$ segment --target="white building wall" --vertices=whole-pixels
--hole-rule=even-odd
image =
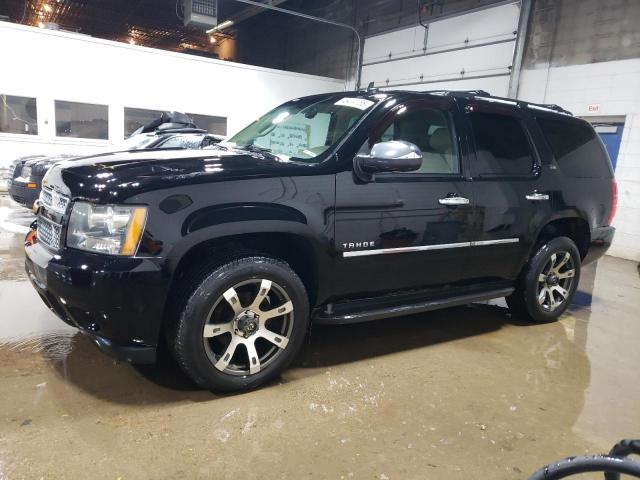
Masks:
[[[519,97],[524,100],[543,103],[557,103],[579,117],[599,116],[625,116],[625,124],[616,169],[616,178],[618,186],[618,208],[614,223],[617,230],[613,245],[608,254],[640,262],[640,58],[580,65],[523,70],[520,82]],[[599,105],[599,111],[595,113],[589,111],[588,107],[595,104]]]
[[[124,107],[179,111],[200,114],[228,117],[228,134],[238,130],[282,102],[304,95],[344,90],[344,82],[340,80],[269,69],[114,42],[77,34],[53,31],[0,22],[0,37],[2,69],[0,76],[0,94],[36,97],[38,109],[38,136],[0,133],[0,167],[18,156],[39,153],[58,153],[88,154],[122,140],[124,133]],[[109,105],[109,141],[55,137],[54,99]]]

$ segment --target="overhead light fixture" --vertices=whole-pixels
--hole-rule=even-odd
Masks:
[[[229,20],[227,20],[206,31],[207,35],[208,34],[221,31],[233,25],[235,21]]]
[[[210,38],[209,39],[211,44],[215,44],[217,40],[214,36],[210,36]]]

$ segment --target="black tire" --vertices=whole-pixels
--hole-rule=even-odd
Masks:
[[[174,318],[170,318],[166,331],[167,341],[176,360],[186,374],[202,387],[217,392],[231,392],[251,389],[261,386],[277,377],[292,361],[302,346],[309,327],[309,305],[306,290],[298,275],[284,261],[261,256],[248,256],[209,267],[208,273],[193,273],[197,277],[191,279],[191,287],[176,298],[179,304],[174,306]],[[273,347],[276,342],[266,344],[260,333],[265,333],[259,320],[252,320],[243,324],[246,328],[257,328],[254,333],[233,328],[243,314],[232,310],[233,300],[225,300],[224,294],[239,285],[246,283],[253,289],[253,282],[261,282],[263,279],[273,283],[265,302],[270,302],[271,296],[278,294],[292,304],[293,310],[272,319],[287,325],[287,335],[282,334],[278,341],[287,340],[286,347]],[[244,352],[247,362],[246,369],[252,368],[249,350],[249,346],[239,345],[223,371],[215,367],[228,351],[224,345],[224,340],[243,342],[249,341],[243,335],[254,335],[253,342],[259,357],[258,345],[269,351],[274,350],[265,366],[258,360],[259,372],[243,374],[241,363],[234,372],[231,362]],[[230,315],[231,331],[205,340],[205,325],[217,313]],[[241,297],[241,292],[237,289],[236,303],[249,311]],[[220,356],[214,351],[215,346],[212,342],[220,342]],[[260,283],[255,292],[264,291]],[[266,312],[258,307],[259,316]],[[253,327],[246,327],[251,321],[255,322]],[[228,325],[225,320],[218,325]]]
[[[569,237],[557,237],[540,246],[525,267],[518,280],[515,291],[506,300],[510,310],[516,316],[537,323],[547,323],[556,321],[569,306],[579,283],[581,266],[581,257],[575,244]],[[554,272],[553,267],[548,271],[549,265],[554,266],[552,259],[556,260],[555,265],[559,264],[567,253],[570,257],[558,270],[563,275],[570,275],[571,266],[574,273],[569,278],[559,278],[559,283],[570,278],[571,282],[554,284]],[[566,295],[560,294],[558,288],[565,291]],[[544,295],[543,304],[539,299]],[[547,277],[545,281],[541,281],[543,277]],[[562,302],[557,302],[563,298]]]

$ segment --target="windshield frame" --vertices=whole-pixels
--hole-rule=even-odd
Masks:
[[[309,166],[315,166],[322,165],[331,159],[335,158],[335,154],[349,138],[354,131],[380,106],[385,96],[372,95],[361,91],[351,91],[349,92],[335,92],[327,94],[300,97],[281,104],[258,118],[234,134],[218,144],[222,147],[228,149],[249,150],[259,152],[261,151],[268,155],[275,157],[284,162],[300,163]],[[335,103],[346,98],[350,98],[371,101],[371,105],[364,109],[352,125],[346,128],[338,138],[321,153],[314,157],[304,158],[277,154],[255,144],[257,136],[253,138],[251,145],[238,145],[232,140],[255,125],[260,121],[272,116],[278,117],[274,114],[289,105],[294,105],[298,102],[307,100],[307,104],[301,108],[291,117],[316,104],[329,101]],[[270,131],[263,136],[270,135]]]

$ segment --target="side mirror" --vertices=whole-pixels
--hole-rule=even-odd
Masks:
[[[418,147],[410,142],[402,141],[388,141],[375,144],[371,150],[370,154],[360,154],[356,157],[355,162],[356,170],[369,180],[372,174],[383,172],[406,172],[418,170],[421,167],[423,159],[422,153]]]

